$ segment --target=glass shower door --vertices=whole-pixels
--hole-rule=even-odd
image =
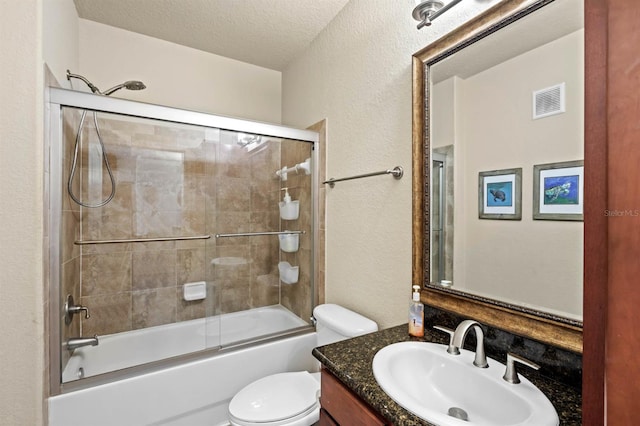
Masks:
[[[313,283],[312,249],[313,245],[313,223],[310,161],[313,143],[228,131],[221,131],[216,150],[216,170],[212,179],[216,183],[215,220],[211,232],[215,237],[210,280],[219,295],[219,308],[221,328],[221,346],[227,346],[279,334],[308,325],[312,307]],[[290,194],[292,201],[281,215],[280,208],[286,193]],[[297,212],[289,211],[295,205]]]
[[[430,221],[431,235],[431,269],[430,267],[431,275],[430,282],[440,282],[445,279],[445,217],[446,195],[445,162],[445,156],[434,152],[432,155],[432,162],[431,185],[432,189]]]
[[[180,124],[66,107],[63,111],[63,202],[62,221],[61,306],[70,294],[76,304],[90,309],[90,317],[77,316],[61,323],[61,333],[63,382],[74,380],[201,350],[220,343],[205,338],[205,317],[215,312],[215,294],[207,289],[206,275],[207,241],[206,221],[212,198],[208,195],[206,174],[211,162],[213,145],[208,138],[212,130],[198,126]],[[98,335],[98,345],[76,347],[80,337],[85,338]]]

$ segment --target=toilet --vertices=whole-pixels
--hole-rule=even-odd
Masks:
[[[305,371],[279,373],[264,377],[246,386],[233,397],[229,405],[229,421],[232,426],[311,426],[319,420],[320,373],[312,373]],[[316,321],[317,345],[320,346],[377,331],[378,327],[375,322],[343,307],[335,304],[324,304],[316,307],[312,313]]]

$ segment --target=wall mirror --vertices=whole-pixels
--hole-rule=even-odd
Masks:
[[[413,164],[414,176],[413,279],[423,284],[422,302],[579,353],[582,349],[583,225],[581,217],[583,207],[584,109],[584,41],[582,0],[509,0],[501,3],[414,55],[414,137]]]

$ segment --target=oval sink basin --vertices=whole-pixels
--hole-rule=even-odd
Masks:
[[[508,425],[559,426],[559,418],[553,406],[546,396],[526,378],[520,375],[521,383],[511,384],[502,379],[506,366],[492,359],[488,359],[489,368],[478,368],[473,365],[474,353],[463,349],[458,356],[447,354],[445,345],[422,342],[402,342],[387,346],[380,350],[373,359],[373,373],[382,390],[401,406],[421,418],[440,426],[484,425],[489,426]]]

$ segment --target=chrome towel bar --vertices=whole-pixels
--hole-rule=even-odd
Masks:
[[[397,166],[391,170],[387,170],[359,175],[348,177],[336,179],[332,178],[321,183],[325,184],[329,184],[332,189],[334,187],[336,182],[344,181],[375,176],[387,174],[391,174],[397,179],[401,179],[404,172],[402,166]]]
[[[205,239],[209,239],[212,235],[201,235],[199,236],[189,236],[167,237],[145,238],[121,239],[99,240],[77,240],[73,243],[77,245],[99,244],[122,243],[152,242],[163,241],[193,240]]]
[[[276,235],[299,234],[304,234],[306,231],[275,231],[273,232],[256,232],[242,233],[220,234],[215,234],[216,238],[239,237],[261,236],[270,235]]]

